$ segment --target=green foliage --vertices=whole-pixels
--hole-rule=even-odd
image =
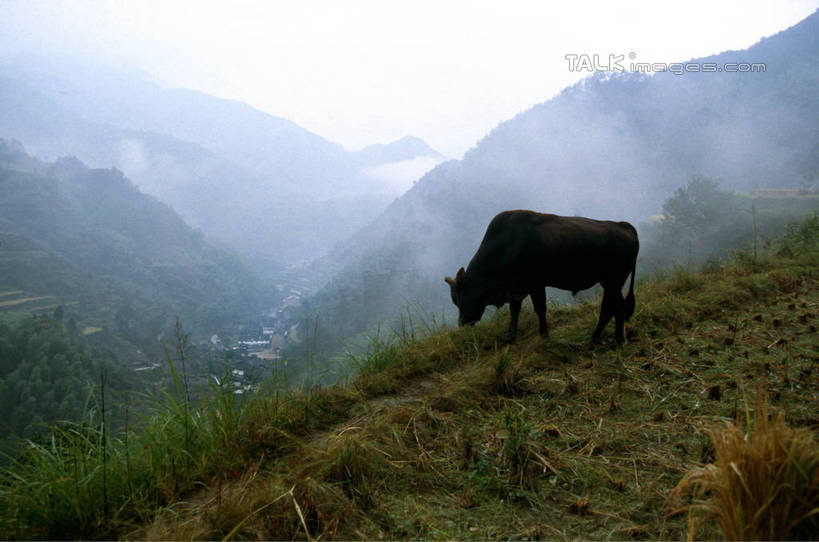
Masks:
[[[110,471],[106,469],[108,463],[125,462],[122,446],[104,446],[102,426],[91,410],[85,423],[64,423],[54,427],[50,439],[42,443],[29,442],[26,448],[3,478],[3,483],[0,487],[0,501],[5,512],[0,528],[4,538],[21,536],[16,525],[27,525],[25,537],[52,539],[66,538],[106,538],[106,521],[115,510],[104,505],[121,504],[116,497],[110,502],[106,497],[112,487],[125,489],[134,481],[129,477],[142,475],[125,469]]]
[[[441,304],[439,279],[433,280],[423,277],[414,271],[400,272],[395,274],[346,269],[318,293],[310,298],[299,309],[300,328],[302,335],[298,343],[287,345],[284,355],[290,359],[303,363],[311,358],[325,359],[342,357],[342,353],[363,354],[371,347],[371,337],[380,335],[382,329],[397,335],[436,328],[435,313],[428,308]]]
[[[695,236],[704,232],[719,220],[731,206],[732,200],[730,193],[719,190],[717,181],[708,177],[694,176],[685,187],[678,188],[675,192],[663,205],[663,210],[670,220],[673,220],[679,231],[691,236]]]
[[[801,222],[795,222],[788,225],[786,234],[784,238],[784,244],[790,250],[804,251],[809,250],[815,250],[819,244],[819,214],[814,213],[813,216]]]
[[[94,382],[98,382],[102,371],[109,375],[111,390],[122,391],[134,385],[135,381],[116,368],[110,356],[103,351],[93,351],[83,346],[76,332],[72,333],[66,325],[45,315],[28,318],[12,325],[0,322],[0,413],[3,423],[0,427],[0,434],[6,453],[13,449],[17,438],[39,441],[49,434],[48,424],[65,420],[77,423],[84,419],[90,400],[93,405]]]
[[[686,268],[722,258],[732,251],[749,249],[751,258],[756,258],[763,248],[784,234],[789,224],[815,212],[819,204],[819,196],[811,195],[773,197],[750,197],[719,189],[719,182],[708,177],[696,176],[685,186],[678,189],[664,204],[664,216],[660,222],[640,224],[641,249],[640,253],[641,269],[651,271],[666,267],[681,266]]]
[[[501,350],[503,351],[496,352],[496,357],[493,363],[493,367],[496,380],[501,380],[506,372],[511,362],[511,356],[508,347]]]
[[[249,440],[262,438],[248,418],[268,411],[264,395],[236,393],[240,389],[228,365],[220,379],[211,379],[211,393],[194,404],[188,397],[184,385],[185,373],[179,374],[170,354],[167,359],[172,375],[171,389],[158,389],[146,397],[144,403],[151,406],[149,414],[141,416],[135,429],[132,421],[116,432],[103,424],[97,409],[90,409],[81,423],[61,422],[48,428],[50,436],[42,441],[29,440],[0,478],[0,506],[5,512],[0,524],[0,538],[113,538],[112,529],[143,521],[148,510],[166,505],[189,493],[205,480],[227,476],[243,461],[261,450]]]
[[[530,458],[529,441],[530,429],[520,409],[507,406],[504,412],[503,421],[504,438],[503,443],[503,455],[508,465],[511,479],[518,481],[522,488],[525,481],[525,475]]]
[[[386,466],[383,454],[371,443],[355,438],[341,438],[336,442],[332,442],[326,452],[326,470],[323,474],[323,478],[329,482],[338,484],[350,498],[364,506],[369,504],[375,490],[384,484]]]
[[[365,354],[357,356],[350,354],[350,359],[356,373],[360,375],[369,375],[381,373],[400,360],[401,346],[395,341],[386,340],[381,338],[379,330],[370,340],[370,347]]]
[[[495,393],[507,396],[514,396],[519,394],[523,391],[522,378],[520,367],[512,363],[512,357],[508,346],[499,351],[495,344],[495,357],[492,363],[494,377],[492,381],[491,389]]]

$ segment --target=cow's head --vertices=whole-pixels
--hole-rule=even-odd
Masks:
[[[462,266],[457,273],[454,279],[446,276],[445,280],[450,286],[452,302],[459,308],[459,326],[469,325],[473,325],[480,320],[487,304],[483,301],[483,297],[481,289],[474,279],[469,278]]]

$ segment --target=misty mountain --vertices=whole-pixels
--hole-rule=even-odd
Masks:
[[[426,142],[419,138],[412,136],[407,136],[387,144],[374,144],[352,153],[357,161],[364,167],[409,160],[421,157],[425,157],[443,159],[442,155],[430,147]]]
[[[583,215],[601,219],[628,220],[636,224],[662,209],[663,200],[697,174],[718,178],[723,189],[745,191],[759,187],[797,187],[819,174],[819,45],[819,11],[797,25],[741,51],[731,51],[689,62],[696,63],[763,63],[766,71],[755,73],[597,73],[498,126],[460,160],[443,163],[428,173],[349,244],[330,257],[344,269],[306,307],[304,318],[324,323],[318,337],[338,346],[344,337],[370,329],[379,318],[394,314],[413,301],[438,314],[452,305],[443,278],[469,262],[491,218],[501,210],[521,208],[566,215]]]
[[[96,66],[66,58],[31,58],[5,61],[0,79],[0,97],[5,108],[0,113],[0,136],[20,140],[36,155],[51,159],[65,155],[75,155],[93,167],[118,167],[143,190],[175,208],[187,221],[214,239],[234,248],[268,272],[282,264],[305,262],[328,251],[377,216],[397,194],[392,186],[385,186],[367,169],[386,162],[438,155],[419,139],[409,137],[389,145],[351,152],[287,120],[269,115],[240,102],[221,99],[191,90],[159,88],[142,74]]]
[[[241,264],[238,257],[208,244],[200,233],[189,227],[170,207],[141,192],[117,169],[90,169],[73,156],[49,164],[29,157],[19,143],[0,141],[0,262],[0,289],[21,290],[34,296],[52,296],[54,304],[63,306],[68,315],[84,325],[102,328],[104,333],[129,340],[135,345],[156,344],[156,339],[178,316],[188,329],[204,334],[233,319],[252,317],[276,302],[274,295],[263,290],[258,279]]]

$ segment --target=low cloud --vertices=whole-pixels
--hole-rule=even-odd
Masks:
[[[379,187],[387,194],[393,197],[397,197],[403,194],[412,187],[414,183],[430,170],[446,159],[442,157],[417,157],[412,159],[382,164],[364,169],[365,175],[376,181]]]

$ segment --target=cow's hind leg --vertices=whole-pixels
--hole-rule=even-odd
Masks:
[[[615,335],[618,346],[623,345],[625,341],[624,332],[624,328],[626,309],[626,303],[619,288],[615,291],[616,303],[614,311],[615,323]]]
[[[514,300],[510,300],[510,326],[506,338],[506,342],[512,343],[515,340],[517,331],[519,316],[523,299]]]
[[[539,331],[540,335],[545,337],[548,336],[548,326],[546,318],[546,299],[545,288],[535,288],[530,293],[530,295],[535,312],[539,320]]]
[[[623,330],[622,326],[624,319],[625,304],[621,292],[615,288],[607,288],[604,292],[598,324],[593,334],[593,342],[599,342],[604,329],[613,316],[616,318],[616,322],[619,322],[616,332],[618,344],[622,344],[623,338]]]

